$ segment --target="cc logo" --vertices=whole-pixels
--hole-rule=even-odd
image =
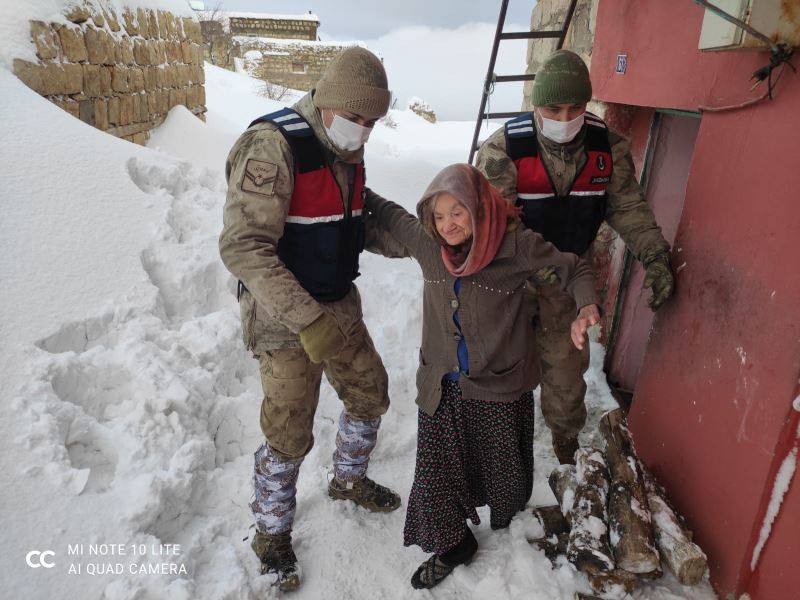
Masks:
[[[54,557],[55,553],[50,550],[43,551],[33,550],[26,554],[26,562],[30,568],[36,568],[42,567],[47,568],[51,568],[55,566],[55,562],[48,562],[46,557]]]

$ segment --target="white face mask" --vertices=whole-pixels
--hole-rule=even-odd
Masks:
[[[362,147],[367,141],[372,130],[372,128],[362,126],[334,113],[332,122],[330,127],[325,126],[326,132],[328,136],[335,146],[344,151],[355,151]]]
[[[540,114],[541,124],[541,133],[546,137],[554,142],[563,144],[568,142],[575,138],[580,131],[584,124],[585,113],[583,113],[576,118],[570,121],[565,122],[549,119]]]

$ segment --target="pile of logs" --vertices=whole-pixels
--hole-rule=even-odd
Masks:
[[[586,573],[594,593],[603,598],[622,598],[633,590],[641,578],[652,579],[662,576],[662,561],[683,585],[696,585],[707,569],[706,555],[691,540],[692,534],[668,502],[663,489],[646,469],[636,455],[628,428],[620,411],[614,410],[601,417],[600,429],[606,444],[604,452],[594,449],[580,449],[576,454],[576,465],[561,465],[551,473],[549,483],[558,501],[557,506],[535,508],[534,512],[544,528],[546,537],[533,541],[554,563],[562,554],[578,570]],[[592,596],[578,595],[587,600]]]

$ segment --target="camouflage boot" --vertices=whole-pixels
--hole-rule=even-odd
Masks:
[[[277,577],[277,583],[281,591],[291,591],[297,589],[300,584],[300,571],[295,554],[292,549],[291,536],[291,531],[273,535],[256,531],[251,544],[252,549],[261,561],[261,574],[274,573]]]
[[[560,464],[575,464],[575,454],[579,447],[578,437],[564,437],[554,434],[553,435],[553,446],[554,452]]]
[[[374,512],[390,512],[399,508],[401,501],[399,496],[390,489],[380,485],[365,476],[361,479],[354,481],[342,481],[335,477],[331,481],[328,488],[328,493],[331,498],[338,500],[351,500],[360,506]]]

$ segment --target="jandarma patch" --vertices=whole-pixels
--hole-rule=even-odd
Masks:
[[[276,164],[264,161],[249,159],[246,164],[244,175],[240,186],[242,190],[262,195],[272,195],[274,192],[274,185],[278,168]]]

